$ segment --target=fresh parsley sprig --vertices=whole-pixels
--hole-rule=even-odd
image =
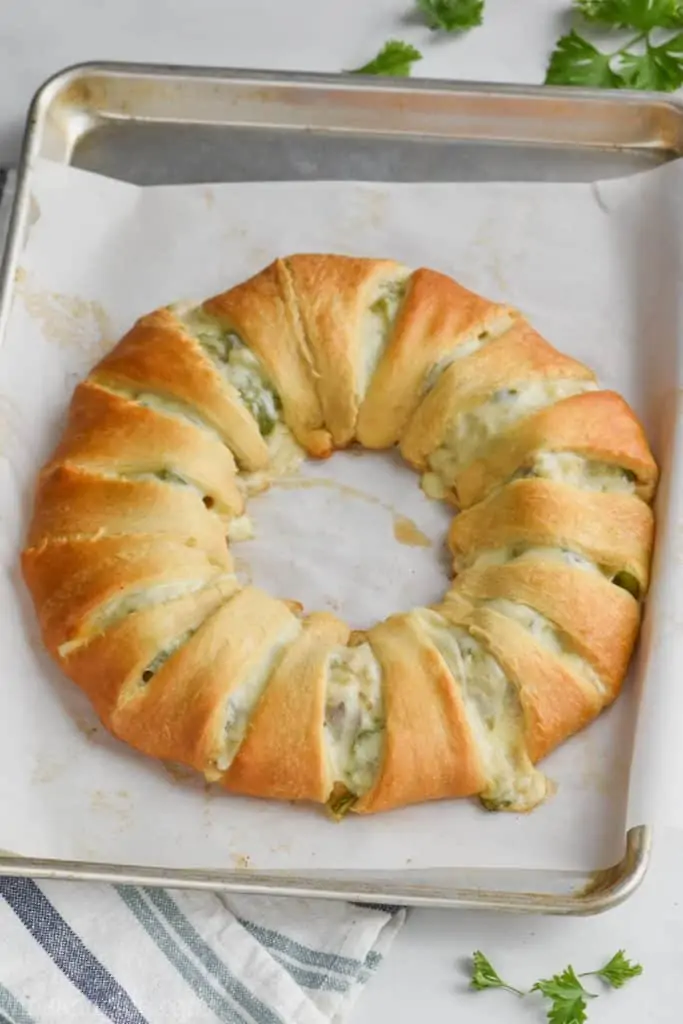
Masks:
[[[473,968],[471,982],[471,987],[480,991],[489,988],[502,988],[521,997],[525,995],[525,992],[511,986],[502,980],[486,957],[480,951],[476,951],[472,954]]]
[[[422,59],[422,54],[412,45],[400,40],[388,40],[373,59],[360,67],[353,69],[351,73],[384,76],[395,76],[404,77],[409,76],[413,63]]]
[[[641,975],[643,969],[640,964],[631,962],[626,958],[624,949],[617,952],[603,967],[595,971],[582,973],[580,977],[593,976],[598,977],[613,988],[620,988],[631,978]]]
[[[553,976],[549,979],[542,979],[536,982],[530,991],[539,991],[544,997],[551,1000],[551,1005],[547,1012],[547,1017],[551,1024],[583,1024],[586,1020],[587,1001],[596,997],[594,993],[588,992],[581,983],[574,970],[570,965],[561,973]]]
[[[483,20],[484,0],[417,0],[417,6],[430,28],[435,30],[439,29],[449,32],[460,32],[481,25]]]
[[[683,28],[683,0],[573,0],[574,7],[586,22],[599,24],[621,30],[631,30],[633,35],[612,51],[604,52],[575,30],[559,38],[551,56],[546,75],[546,84],[603,87],[663,91],[673,91],[683,85],[683,31],[674,31]],[[652,36],[662,30],[675,33],[663,41],[654,42]]]
[[[551,977],[537,981],[528,992],[514,987],[503,981],[488,959],[479,951],[475,951],[472,956],[471,988],[480,991],[487,989],[503,989],[521,997],[537,992],[550,1001],[547,1011],[547,1018],[550,1024],[583,1024],[587,1019],[586,1011],[590,1000],[597,998],[596,994],[588,991],[579,979],[591,976],[597,977],[613,988],[620,988],[628,980],[641,974],[642,966],[626,959],[624,950],[619,950],[604,966],[597,970],[577,974],[570,964],[562,972]]]

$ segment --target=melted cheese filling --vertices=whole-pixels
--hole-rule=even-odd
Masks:
[[[141,680],[143,685],[147,683],[163,666],[169,660],[173,654],[188,642],[194,634],[195,630],[188,630],[177,637],[164,648],[146,667],[141,676]]]
[[[362,359],[358,374],[358,399],[362,400],[366,393],[373,375],[392,335],[399,309],[405,295],[407,281],[411,272],[406,268],[401,268],[395,275],[383,281],[372,298],[362,324],[362,341],[361,345]]]
[[[498,338],[513,326],[514,319],[509,311],[502,311],[500,315],[490,320],[486,329],[482,329],[462,341],[445,356],[431,367],[422,384],[421,393],[423,395],[433,388],[444,371],[455,362],[471,355],[478,351],[490,342]]]
[[[594,382],[583,380],[560,379],[556,380],[540,380],[523,383],[516,387],[504,388],[494,392],[474,407],[457,415],[450,427],[442,445],[428,456],[429,468],[439,476],[447,488],[451,488],[458,473],[476,457],[477,450],[496,436],[524,418],[567,397],[595,389]]]
[[[240,542],[254,538],[254,529],[253,524],[247,513],[235,518],[229,522],[226,533],[227,539],[230,543]]]
[[[493,549],[489,549],[473,552],[470,557],[466,557],[460,553],[454,558],[454,568],[459,572],[476,564],[478,568],[493,565],[501,565],[514,561],[541,559],[560,562],[575,567],[602,574],[601,570],[593,561],[579,553],[563,548],[522,543]]]
[[[203,589],[207,585],[205,580],[176,583],[160,584],[153,587],[147,587],[141,591],[134,591],[121,597],[116,597],[103,604],[88,621],[88,636],[64,643],[59,648],[59,654],[63,657],[87,643],[93,634],[105,631],[126,617],[143,609],[168,602]]]
[[[285,424],[280,421],[266,439],[269,452],[269,461],[266,468],[249,473],[240,473],[237,483],[240,488],[247,496],[266,490],[274,477],[286,476],[294,473],[303,460],[305,454]]]
[[[482,606],[488,608],[516,621],[525,628],[539,645],[557,658],[574,674],[589,682],[599,694],[605,695],[606,691],[605,685],[598,674],[586,659],[575,650],[570,637],[565,634],[550,620],[534,609],[524,604],[504,598],[497,598],[481,602]]]
[[[241,403],[256,421],[261,435],[265,438],[271,433],[280,417],[281,403],[277,394],[258,358],[235,332],[222,328],[218,322],[199,307],[188,307],[181,304],[170,308],[185,328],[201,346],[223,377],[231,386]]]
[[[379,770],[383,748],[385,724],[381,669],[368,642],[355,647],[339,647],[329,657],[327,668],[324,732],[332,777],[335,783],[341,783],[358,796],[371,788]]]
[[[524,719],[517,692],[494,657],[462,627],[451,625],[435,612],[421,611],[420,616],[431,638],[460,688],[468,722],[473,734],[488,784],[479,797],[489,809],[529,810],[544,800],[548,790],[548,783],[544,775],[533,766],[526,752],[524,740]]]
[[[281,658],[285,647],[293,641],[302,629],[297,619],[289,622],[275,644],[270,649],[266,657],[257,664],[247,676],[238,681],[229,696],[226,704],[222,745],[222,750],[216,761],[216,769],[220,772],[226,771],[232,762],[245,736],[250,719],[259,700],[265,690],[269,679]]]
[[[571,452],[537,452],[531,465],[517,471],[511,479],[534,477],[549,479],[592,491],[635,494],[637,484],[635,474],[629,470],[619,466],[589,459]]]
[[[125,387],[97,381],[98,385],[106,390],[165,416],[181,420],[203,430],[225,446],[225,441],[218,431],[208,422],[191,406],[171,397],[162,396],[132,387]]]
[[[238,482],[247,495],[266,490],[272,478],[292,473],[303,460],[305,454],[282,419],[282,406],[278,394],[258,358],[235,332],[223,329],[217,321],[197,306],[180,305],[172,307],[174,313],[189,332],[198,342],[236,394],[238,399],[254,418],[269,450],[268,468],[251,473],[240,473]]]

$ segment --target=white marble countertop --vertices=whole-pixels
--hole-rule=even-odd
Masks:
[[[318,0],[147,0],[143,5],[137,0],[8,0],[0,12],[0,165],[16,162],[26,108],[33,93],[48,75],[72,63],[101,59],[307,70],[335,71],[358,65],[372,56],[387,38],[397,36],[412,42],[425,53],[415,75],[496,81],[541,82],[551,44],[564,26],[569,0],[488,0],[485,26],[460,39],[434,39],[426,28],[405,18],[412,0],[344,0],[335,4]],[[466,1020],[468,1024],[532,1022],[545,1019],[538,1003],[522,1004],[504,992],[469,993],[462,960],[480,947],[512,981],[527,984],[572,962],[577,970],[590,970],[622,946],[645,966],[645,974],[624,990],[607,994],[591,1007],[590,1021],[599,1024],[661,1023],[679,1021],[680,975],[683,958],[683,832],[668,831],[656,837],[653,865],[641,890],[623,906],[595,919],[554,919],[451,912],[414,911],[384,966],[361,998],[354,1015],[354,1024],[370,1024],[385,1019],[397,1024],[412,1024],[418,1015],[431,1024]]]

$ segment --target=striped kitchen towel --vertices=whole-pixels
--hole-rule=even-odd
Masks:
[[[0,878],[0,1024],[215,1024],[324,1024],[346,1020],[356,998],[377,967],[404,919],[405,910],[289,898],[249,897],[147,888]]]
[[[204,1024],[324,1024],[345,1019],[362,988],[375,970],[404,919],[404,910],[296,899],[233,896],[120,886],[35,881],[0,877],[0,1024]],[[0,170],[0,194],[4,183],[4,201],[0,201],[0,253],[15,177]]]

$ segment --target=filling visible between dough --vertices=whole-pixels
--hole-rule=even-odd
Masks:
[[[595,389],[596,385],[588,380],[561,379],[523,382],[515,386],[500,389],[485,397],[475,406],[457,415],[451,424],[442,444],[428,456],[429,469],[439,477],[447,491],[452,488],[457,474],[476,458],[477,450],[496,436],[524,418],[567,397]],[[423,487],[434,489],[434,480],[423,480]]]
[[[193,629],[184,632],[163,648],[151,662],[146,667],[141,675],[141,681],[143,685],[148,683],[153,677],[171,657],[172,655],[189,641],[196,631]]]
[[[171,308],[185,329],[192,335],[236,394],[238,399],[256,421],[260,433],[269,448],[268,468],[252,473],[240,473],[239,480],[246,494],[256,493],[267,488],[272,478],[293,472],[305,455],[282,418],[282,403],[275,388],[258,358],[236,332],[223,328],[216,319],[208,315],[198,306],[185,306],[181,304]]]
[[[366,393],[373,375],[392,335],[398,313],[406,291],[407,282],[411,272],[408,268],[401,268],[394,276],[381,282],[375,294],[372,298],[362,324],[362,359],[358,375],[358,399],[362,400]]]
[[[86,644],[93,634],[103,632],[133,613],[149,607],[169,602],[177,598],[199,591],[207,585],[205,580],[163,584],[137,591],[133,591],[122,597],[116,597],[103,604],[88,621],[88,637],[68,642],[59,647],[59,655],[65,657],[74,650]]]
[[[636,476],[633,472],[620,466],[589,459],[583,456],[570,452],[556,452],[542,451],[536,453],[531,464],[516,471],[510,480],[532,477],[549,479],[592,491],[635,494],[637,485]]]
[[[454,556],[454,571],[458,573],[474,566],[481,568],[493,565],[502,565],[514,561],[532,561],[538,559],[549,561],[559,561],[574,567],[597,573],[631,594],[637,601],[641,597],[641,586],[635,575],[624,569],[615,572],[613,567],[598,564],[582,554],[568,549],[522,542],[504,547],[475,551],[468,558],[461,553]]]
[[[533,766],[527,754],[524,739],[524,716],[517,692],[494,657],[462,627],[448,624],[438,613],[422,610],[419,614],[427,628],[430,637],[442,656],[461,692],[466,714],[475,739],[488,785],[478,797],[488,809],[525,811],[533,808],[546,797],[549,785],[545,776]]]
[[[250,413],[257,423],[259,431],[265,439],[269,436],[280,418],[281,403],[278,395],[256,355],[252,352],[236,332],[224,328],[199,307],[184,308],[181,304],[171,309],[182,325],[197,341],[221,374],[234,390],[242,404]]]
[[[356,647],[340,647],[330,655],[327,666],[324,732],[333,782],[341,784],[358,797],[371,788],[379,771],[384,743],[385,717],[382,687],[382,672],[369,644],[364,643]]]
[[[226,705],[223,737],[221,742],[222,750],[216,761],[216,769],[221,773],[229,768],[245,736],[250,719],[259,700],[266,688],[269,678],[283,656],[285,648],[295,639],[302,629],[300,623],[294,619],[288,623],[278,640],[270,649],[266,657],[257,664],[247,676],[238,681],[228,697]]]
[[[503,598],[481,601],[481,606],[488,608],[516,621],[525,628],[539,645],[555,656],[571,671],[591,684],[602,697],[607,693],[605,685],[599,675],[587,660],[574,649],[571,638],[567,635],[549,619],[536,610],[523,603]]]
[[[250,539],[254,536],[254,529],[252,521],[246,513],[231,520],[228,525],[226,534],[228,542],[232,543],[244,541]]]
[[[212,424],[207,421],[191,406],[171,397],[161,396],[151,392],[146,392],[143,388],[125,387],[97,380],[98,386],[120,397],[125,398],[160,414],[183,421],[201,429],[212,436],[216,440],[225,445],[224,439]]]
[[[280,477],[290,475],[298,468],[304,457],[304,451],[298,444],[289,430],[282,422],[278,422],[267,440],[269,452],[269,460],[267,468],[249,473],[241,472],[237,479],[238,485],[247,496],[261,492],[268,488],[273,477]]]
[[[455,362],[471,355],[478,351],[490,342],[498,338],[512,327],[514,320],[513,315],[508,311],[503,311],[497,316],[489,320],[485,329],[483,327],[475,328],[472,335],[459,343],[445,356],[431,367],[424,379],[420,391],[421,398],[435,386],[439,378],[446,369]]]

